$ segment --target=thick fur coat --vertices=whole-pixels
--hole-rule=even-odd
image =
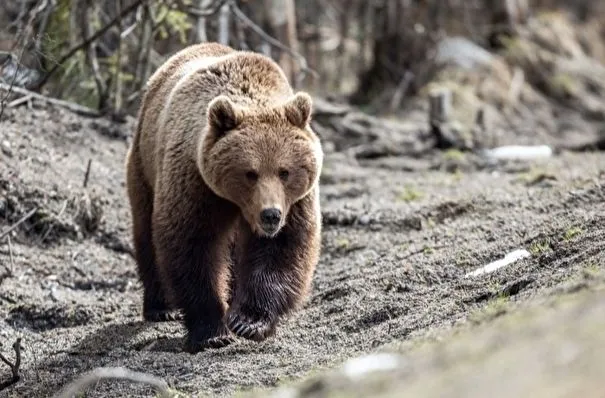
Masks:
[[[192,45],[177,53],[158,69],[149,80],[139,113],[137,128],[126,160],[127,188],[132,212],[134,245],[139,274],[144,288],[143,315],[146,320],[161,321],[176,319],[173,310],[181,310],[187,330],[186,351],[195,352],[206,347],[220,347],[230,343],[238,336],[260,341],[273,334],[280,318],[298,307],[306,297],[320,253],[321,218],[319,204],[319,180],[323,159],[320,140],[310,127],[312,100],[305,92],[294,93],[284,74],[275,62],[260,54],[236,50],[214,43]]]

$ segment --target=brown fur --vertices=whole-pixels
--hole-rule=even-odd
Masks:
[[[280,318],[299,306],[306,296],[319,257],[321,225],[318,182],[323,156],[319,140],[310,127],[311,99],[306,93],[294,94],[282,71],[271,59],[256,53],[239,51],[214,43],[189,46],[172,57],[150,78],[142,103],[137,128],[127,158],[127,185],[133,220],[133,237],[139,274],[144,286],[143,318],[153,321],[175,319],[170,310],[181,309],[188,332],[186,350],[195,352],[205,347],[218,347],[231,343],[233,334],[258,341],[272,335]],[[275,209],[272,218],[260,213],[269,208]]]

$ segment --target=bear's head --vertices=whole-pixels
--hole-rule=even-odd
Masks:
[[[309,126],[312,108],[311,96],[300,91],[282,104],[260,109],[238,105],[225,96],[216,97],[208,104],[206,131],[198,149],[198,166],[204,180],[216,194],[236,204],[249,224],[253,233],[269,238],[277,235],[285,223],[292,205],[307,195],[318,182],[323,162],[323,154],[319,138]]]

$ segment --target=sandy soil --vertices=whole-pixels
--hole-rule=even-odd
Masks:
[[[7,397],[49,397],[81,373],[98,366],[123,366],[163,377],[175,389],[197,396],[204,394],[223,396],[252,388],[271,387],[396,342],[412,342],[470,319],[472,314],[498,300],[526,301],[587,271],[605,268],[602,248],[605,243],[604,158],[603,154],[563,152],[544,161],[488,164],[471,155],[457,152],[429,152],[422,156],[358,160],[344,152],[328,151],[322,183],[322,202],[324,219],[323,252],[307,306],[281,326],[275,338],[259,344],[243,341],[229,347],[191,355],[181,352],[183,329],[178,323],[148,324],[141,321],[141,291],[130,252],[130,220],[124,186],[124,158],[132,124],[118,126],[102,120],[85,119],[60,109],[35,106],[7,110],[0,126],[0,231],[4,231],[35,208],[34,214],[7,237],[0,240],[0,337],[2,353],[10,357],[12,341],[22,336],[21,380],[0,394]],[[102,382],[89,391],[86,397],[154,396],[150,387],[123,382]],[[532,256],[489,275],[465,278],[465,274],[518,248],[527,248]],[[9,367],[1,367],[0,382],[10,379]],[[87,188],[83,184],[89,158],[92,162]]]
[[[582,397],[603,398],[605,370],[602,359],[605,354],[605,311],[605,272],[592,270],[583,273],[573,280],[542,293],[534,301],[511,303],[503,299],[475,312],[466,326],[457,328],[455,334],[447,330],[438,331],[425,341],[414,340],[386,346],[378,352],[350,359],[337,369],[313,375],[302,382],[292,382],[270,391],[260,389],[244,397],[296,398],[375,397],[385,398],[430,397],[448,398],[461,397],[476,398],[489,396],[494,398],[517,397],[566,398]]]

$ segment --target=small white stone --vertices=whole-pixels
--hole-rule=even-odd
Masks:
[[[7,156],[11,157],[13,156],[13,152],[10,144],[8,141],[4,140],[0,145],[1,145],[1,149],[3,153]]]
[[[370,221],[370,217],[367,215],[362,215],[358,220],[360,225],[368,225]]]

